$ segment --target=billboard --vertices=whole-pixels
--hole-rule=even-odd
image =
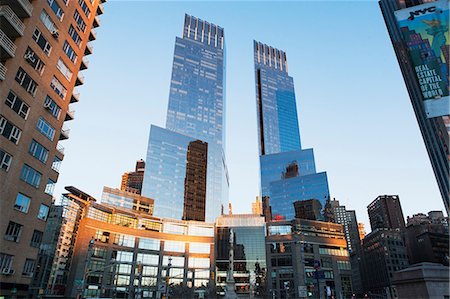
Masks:
[[[408,49],[410,60],[416,73],[416,77],[420,86],[424,103],[425,111],[428,118],[436,117],[450,114],[449,79],[449,0],[441,0],[396,11],[395,16],[404,40]]]

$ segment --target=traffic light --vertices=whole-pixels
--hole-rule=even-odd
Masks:
[[[211,280],[215,281],[214,280],[215,276],[215,272],[212,271],[211,274]]]
[[[314,286],[315,285],[308,285],[307,288],[307,295],[308,297],[312,297],[313,296]]]

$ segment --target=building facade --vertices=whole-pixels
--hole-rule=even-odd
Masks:
[[[217,294],[221,295],[225,294],[227,274],[229,267],[230,237],[231,230],[233,234],[233,249],[234,253],[233,276],[235,283],[235,291],[237,295],[251,297],[262,298],[266,298],[266,271],[267,267],[265,249],[265,222],[263,216],[252,214],[231,214],[217,217],[215,231],[215,254],[216,280]]]
[[[107,205],[129,209],[148,214],[149,215],[153,215],[154,205],[154,200],[140,195],[138,193],[134,193],[108,187],[104,187],[103,190],[101,201],[102,204]]]
[[[79,95],[74,89],[84,83],[84,78],[79,71],[87,68],[89,62],[83,57],[92,53],[90,42],[96,39],[96,33],[93,28],[98,27],[100,23],[97,16],[103,13],[103,0],[95,1],[78,0],[74,1],[57,1],[1,0],[0,5],[0,181],[0,186],[9,186],[0,190],[0,208],[2,215],[0,222],[0,231],[4,234],[0,243],[0,270],[1,274],[0,295],[21,297],[25,295],[31,282],[39,249],[31,245],[44,231],[52,200],[52,193],[59,174],[59,167],[64,157],[64,151],[60,142],[69,137],[69,130],[64,122],[74,119],[72,104],[79,101]]]
[[[45,230],[43,239],[39,252],[37,265],[33,279],[31,294],[34,296],[56,296],[63,297],[65,293],[74,250],[78,228],[86,206],[92,201],[97,201],[92,196],[72,186],[69,186],[65,189],[70,192],[63,195],[58,205],[52,205],[48,224]]]
[[[133,193],[141,194],[145,168],[145,161],[141,159],[136,162],[135,171],[133,172],[126,172],[122,175],[121,186],[120,188],[121,190]]]
[[[291,219],[295,218],[294,201],[316,199],[324,206],[325,202],[329,195],[327,176],[325,172],[316,173],[313,149],[302,149],[301,145],[293,78],[289,76],[286,52],[256,41],[254,41],[255,88],[256,96],[258,139],[260,159],[261,183],[261,196],[265,210],[269,212],[274,219]]]
[[[450,187],[449,164],[450,159],[449,148],[450,145],[449,140],[450,124],[449,113],[441,110],[448,109],[448,74],[449,66],[448,55],[449,43],[448,38],[446,44],[441,47],[442,54],[437,55],[435,50],[431,51],[430,47],[429,40],[423,41],[421,45],[417,42],[421,37],[414,34],[415,41],[405,39],[405,28],[400,28],[395,16],[395,12],[405,9],[423,10],[435,6],[439,1],[441,6],[446,7],[448,21],[448,1],[406,0],[381,0],[379,3],[399,64],[409,95],[413,108],[428,154],[431,163],[447,213],[449,212],[450,200]],[[442,65],[441,70],[447,72],[447,76],[442,76],[442,80],[447,80],[447,104],[442,107],[439,112],[440,116],[429,118],[425,109],[423,89],[416,74],[415,64],[413,58],[415,54],[416,57],[424,57],[439,56],[441,60],[440,65]],[[446,31],[448,36],[448,22]],[[427,64],[426,60],[423,64]]]
[[[374,201],[369,204],[367,208],[371,227],[372,231],[383,228],[390,229],[399,229],[401,230],[405,228],[405,221],[402,210],[399,197],[396,195],[382,195],[377,197]]]
[[[407,268],[409,264],[406,248],[400,230],[396,229],[391,229],[381,228],[371,232],[364,238],[362,248],[362,269],[361,273],[364,290],[367,293],[380,296],[384,298],[394,298],[398,297],[393,283],[394,273],[400,270]]]
[[[414,264],[424,262],[438,263],[449,267],[449,240],[448,217],[444,217],[443,213],[439,211],[433,211],[428,213],[428,215],[420,214],[416,214],[407,218],[407,225],[404,231],[404,238],[408,254],[410,264]]]
[[[279,221],[267,223],[266,251],[268,264],[268,285],[270,298],[303,298],[307,297],[322,298],[352,298],[351,269],[348,250],[342,225],[333,223],[302,219],[296,219],[292,221]]]
[[[158,290],[158,286],[162,284],[170,289],[172,296],[180,298],[186,298],[193,297],[195,290],[201,290],[205,292],[213,292],[214,250],[214,224],[208,224],[204,222],[167,220],[156,218],[146,215],[95,204],[91,204],[86,211],[86,215],[80,222],[68,285],[66,297],[73,298],[81,293],[85,296],[92,297],[104,296],[118,298],[160,298],[162,292]]]
[[[220,215],[222,206],[228,205],[228,176],[224,152],[225,146],[225,49],[224,30],[220,27],[189,15],[185,16],[182,38],[176,37],[166,127],[167,135],[176,134],[190,138],[192,142],[202,141],[207,143],[206,199],[205,210],[205,220],[212,222]],[[155,162],[155,158],[150,155],[157,150],[158,141],[171,143],[172,139],[153,141],[151,132],[149,142],[146,170],[144,177],[143,195],[156,199],[155,215],[182,219],[184,204],[180,202],[174,203],[174,199],[169,196],[164,189],[168,186],[167,181],[176,176],[185,176],[186,168],[183,173],[176,173],[171,163],[181,151],[187,152],[187,145],[183,145],[173,156],[167,155]],[[183,184],[173,184],[170,193],[182,194],[176,200],[182,200],[184,196],[184,180]],[[160,174],[161,168],[155,167],[155,163],[170,173],[166,175]]]

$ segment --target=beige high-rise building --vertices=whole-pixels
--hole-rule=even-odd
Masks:
[[[261,215],[263,215],[262,202],[259,197],[260,196],[256,196],[255,202],[252,203],[252,214]]]
[[[69,138],[69,130],[65,122],[75,119],[72,104],[79,101],[78,93],[74,91],[75,87],[83,84],[84,79],[79,71],[87,68],[89,62],[83,57],[92,53],[92,47],[89,43],[96,39],[96,32],[92,29],[99,26],[99,20],[97,16],[103,13],[103,0],[0,0],[0,212],[0,296],[21,298],[26,296],[35,270],[36,260],[52,201],[53,190],[59,174],[59,167],[64,157],[64,151],[60,141]]]

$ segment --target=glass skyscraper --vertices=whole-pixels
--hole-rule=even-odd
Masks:
[[[182,219],[185,199],[189,194],[185,192],[186,167],[189,144],[196,141],[207,143],[206,191],[205,220],[211,223],[221,212],[221,207],[228,205],[228,177],[224,152],[225,138],[225,51],[224,30],[220,27],[189,15],[185,15],[183,34],[182,38],[176,37],[166,127],[165,129],[152,126],[150,134],[146,167],[144,178],[143,195],[155,199],[155,216]],[[201,193],[196,190],[197,198],[193,200],[189,197],[190,202],[202,203]]]
[[[261,178],[261,193],[265,206],[270,205],[271,217],[279,219],[291,219],[295,217],[294,202],[301,200],[316,199],[324,206],[329,194],[328,184],[326,172],[316,173],[313,149],[302,149],[301,145],[294,87],[293,78],[289,76],[287,60],[285,52],[254,40],[254,54],[257,112]]]
[[[445,207],[448,214],[450,205],[450,118],[448,104],[440,109],[437,117],[429,117],[423,92],[427,86],[422,86],[423,80],[418,79],[414,62],[418,57],[436,60],[435,54],[439,51],[431,50],[436,41],[446,42],[440,48],[440,60],[441,70],[448,74],[450,62],[449,57],[450,48],[448,34],[448,15],[445,23],[446,27],[442,32],[441,38],[423,38],[415,32],[411,32],[408,27],[400,26],[395,14],[407,9],[411,10],[410,15],[419,12],[426,12],[421,17],[427,17],[436,11],[440,11],[443,6],[448,14],[448,1],[406,0],[381,0],[379,3],[407,89],[420,131],[422,135]],[[432,34],[440,33],[437,29],[432,30],[429,28],[423,31]],[[427,24],[427,20],[421,21],[420,17],[411,18],[419,21],[423,25]],[[409,42],[405,33],[415,40]],[[447,102],[449,91],[447,86]],[[428,65],[428,60],[423,63]],[[441,19],[436,16],[436,20]],[[446,76],[442,76],[444,81]]]

